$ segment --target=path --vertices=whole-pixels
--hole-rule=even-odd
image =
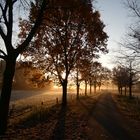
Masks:
[[[89,123],[89,127],[91,128],[89,134],[89,139],[92,140],[92,139],[99,140],[137,140],[137,139],[132,137],[129,132],[128,130],[130,126],[119,112],[119,111],[115,103],[112,98],[112,95],[109,93],[104,93],[106,94],[101,94],[99,98],[98,97],[98,101],[91,114],[88,115],[90,115],[88,123]]]

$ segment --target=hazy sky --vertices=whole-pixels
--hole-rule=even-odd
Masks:
[[[114,51],[117,50],[118,46],[117,42],[120,42],[122,39],[127,30],[127,28],[130,24],[130,19],[128,9],[124,6],[123,2],[126,0],[97,0],[97,2],[96,6],[100,12],[101,14],[101,18],[105,24],[106,26],[105,30],[107,33],[109,37],[108,45],[109,53],[110,54],[104,55],[101,58],[101,62],[102,60],[103,65],[107,66],[111,68],[113,65],[111,64],[113,59],[114,59],[113,54]]]

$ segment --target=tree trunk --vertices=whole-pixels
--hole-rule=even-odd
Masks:
[[[130,71],[129,84],[129,97],[131,100],[132,96],[132,82],[133,84],[132,79],[132,73]]]
[[[90,94],[92,94],[92,84],[90,82]]]
[[[94,85],[94,93],[96,93],[96,85]]]
[[[75,98],[79,99],[79,92],[80,84],[77,84],[77,97]]]
[[[15,71],[16,60],[10,61],[11,60],[7,60],[6,63],[6,65],[4,73],[3,82],[1,94],[0,99],[0,135],[2,135],[6,132],[8,119],[9,106],[11,94],[12,86],[13,79]]]
[[[90,95],[92,92],[92,85],[90,83]]]
[[[76,80],[77,92],[76,99],[79,99],[79,90],[80,86],[79,81],[78,75],[79,77],[78,69],[77,72],[76,77],[77,75]]]
[[[131,100],[132,96],[132,85],[130,83],[129,88],[129,97]]]
[[[127,87],[125,85],[125,97],[127,92]]]
[[[122,96],[122,85],[120,88],[120,93]]]
[[[99,91],[101,91],[101,86],[99,84]]]
[[[120,95],[120,86],[118,86],[118,91]]]
[[[87,81],[85,79],[85,96],[87,96]]]
[[[64,80],[62,84],[63,90],[62,101],[62,105],[63,107],[67,106],[67,80]]]
[[[97,85],[95,80],[94,83],[94,93],[96,93],[96,86],[97,88],[96,84]]]

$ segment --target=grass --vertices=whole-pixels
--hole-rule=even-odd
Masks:
[[[139,121],[140,121],[140,100],[139,99],[134,97],[130,99],[129,97],[125,96],[117,95],[117,102],[118,102],[120,107],[123,113],[124,112],[129,118],[130,116],[132,120],[133,119]]]
[[[21,125],[27,128],[27,127],[31,127],[39,123],[42,123],[49,119],[49,117],[53,116],[51,115],[56,116],[57,112],[58,113],[60,106],[61,105],[55,105],[49,108],[45,106],[41,106],[35,107],[37,106],[33,107],[33,108],[30,114],[27,116],[22,120],[21,119],[20,125]]]
[[[75,140],[84,140],[88,139],[88,136],[86,132],[88,131],[87,121],[90,114],[92,112],[96,102],[96,100],[97,99],[86,96],[88,97],[83,97],[78,100],[73,100],[69,102],[67,107],[63,108],[62,108],[60,104],[58,104],[48,108],[44,105],[42,106],[34,107],[31,113],[24,117],[15,125],[14,124],[9,127],[7,132],[6,139],[10,140],[11,137],[12,139],[16,140],[22,140],[35,139],[33,140],[40,139],[44,139],[48,140],[53,139],[64,139],[64,138],[68,140],[74,139]]]
[[[118,107],[122,114],[130,123],[134,129],[131,129],[131,131],[133,134],[134,132],[136,136],[137,134],[139,138],[140,134],[139,136],[140,128],[140,101],[139,99],[134,97],[130,99],[130,98],[126,96],[117,95],[115,96],[115,100],[117,103]]]

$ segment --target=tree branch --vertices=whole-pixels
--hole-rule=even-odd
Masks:
[[[7,56],[5,52],[1,50],[0,51],[1,54],[2,52],[3,56]]]
[[[4,23],[8,29],[8,24],[7,17],[6,12],[7,14],[8,5],[6,1],[6,3],[4,9],[0,3],[0,8],[2,12],[3,20],[4,18]]]
[[[37,30],[42,21],[43,17],[42,19],[43,15],[43,13],[48,3],[47,4],[46,0],[43,0],[42,5],[37,18],[35,23],[33,27],[28,35],[28,36],[24,42],[20,45],[19,46],[16,50],[17,54],[18,54],[24,51],[25,49],[29,44]]]
[[[3,40],[6,41],[6,36],[1,26],[0,27],[0,34]]]

